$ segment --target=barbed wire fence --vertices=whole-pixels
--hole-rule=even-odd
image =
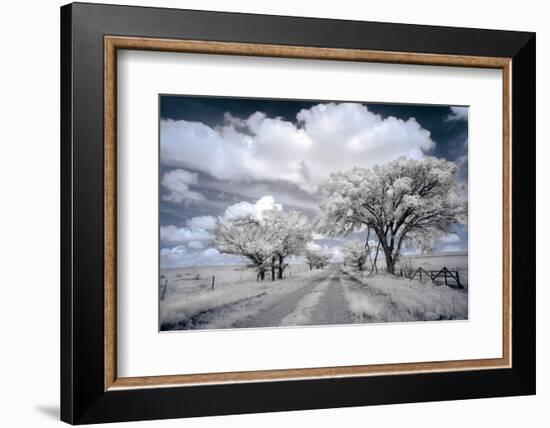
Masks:
[[[267,283],[272,282],[271,278],[266,277],[263,281],[258,281],[257,277],[257,273],[251,270],[242,270],[237,276],[236,273],[229,274],[222,272],[213,273],[209,272],[202,273],[198,272],[181,272],[169,277],[165,274],[160,275],[159,287],[160,301],[164,300],[166,296],[184,287],[189,290],[193,289],[200,290],[209,290],[214,291],[220,287],[240,284],[244,282],[248,283],[253,282]],[[291,265],[293,268],[288,268],[283,271],[283,280],[292,278],[305,273],[316,271],[311,269],[306,265]],[[274,282],[282,280],[278,279]]]

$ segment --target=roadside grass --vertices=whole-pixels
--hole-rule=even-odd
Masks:
[[[467,290],[460,290],[434,284],[430,281],[421,282],[386,274],[382,274],[367,278],[361,276],[359,272],[344,270],[349,277],[343,280],[345,295],[354,317],[365,322],[433,321],[438,320],[464,320],[468,318],[468,295]]]
[[[193,283],[181,282],[167,293],[164,299],[160,301],[159,309],[160,327],[161,331],[215,328],[227,328],[237,321],[258,312],[279,297],[300,287],[319,275],[323,275],[325,271],[305,271],[301,274],[275,281],[268,279],[259,282],[255,280],[219,284],[213,290],[206,284],[199,286]],[[162,291],[162,278],[160,286]]]

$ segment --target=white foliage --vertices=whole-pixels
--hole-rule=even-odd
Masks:
[[[360,242],[357,240],[352,240],[345,243],[341,248],[343,255],[345,264],[362,271],[367,259],[367,253],[365,248],[365,244]]]
[[[273,232],[267,227],[265,223],[249,215],[233,218],[223,221],[219,221],[214,231],[214,238],[212,242],[216,249],[222,253],[235,255],[245,257],[250,263],[254,267],[261,273],[267,270],[269,260],[275,249]]]
[[[281,204],[276,204],[271,196],[265,196],[253,204],[243,202],[233,205],[226,210],[223,216],[219,220],[214,232],[215,236],[212,243],[221,253],[237,255],[247,258],[253,267],[261,273],[265,272],[269,267],[279,269],[279,278],[286,267],[285,259],[289,256],[301,254],[307,243],[311,238],[311,229],[308,219],[304,214],[294,211],[283,211]]]
[[[264,212],[264,221],[274,234],[274,239],[273,244],[275,249],[274,252],[280,257],[285,258],[290,255],[300,255],[305,247],[307,242],[311,239],[311,227],[308,219],[304,214],[294,211],[284,211],[277,209],[273,209]]]
[[[319,269],[324,267],[328,265],[330,260],[332,256],[328,251],[316,249],[315,245],[314,243],[313,250],[311,245],[305,250],[304,255],[306,262],[310,269],[315,268]]]
[[[456,175],[459,168],[455,163],[431,157],[420,160],[401,158],[380,166],[369,168],[355,167],[348,171],[332,173],[325,190],[326,197],[321,205],[321,211],[318,221],[318,231],[333,236],[345,235],[369,227],[375,232],[381,245],[388,265],[388,269],[392,268],[399,256],[403,241],[408,237],[432,233],[448,232],[453,224],[466,221],[466,208],[461,196],[463,190],[458,183]]]

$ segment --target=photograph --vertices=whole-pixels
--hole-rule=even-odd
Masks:
[[[468,320],[468,107],[355,102],[189,96],[159,95],[159,230],[160,252],[159,294],[159,331],[341,325],[395,322]]]

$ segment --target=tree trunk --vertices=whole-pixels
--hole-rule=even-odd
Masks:
[[[276,278],[275,273],[275,257],[272,257],[271,264],[271,271],[272,281],[275,281]]]
[[[284,266],[283,268],[284,257],[280,256],[279,257],[278,275],[278,279],[283,279],[283,274]]]
[[[394,258],[390,256],[391,257],[386,257],[386,259],[387,273],[394,274],[395,272],[395,260]]]
[[[379,253],[380,245],[380,241],[378,241],[374,258],[373,259],[371,254],[371,267],[370,271],[368,275],[369,277],[373,275],[373,273],[374,273],[378,274],[377,261],[377,260]]]
[[[262,271],[258,274],[260,275],[260,279],[263,281],[265,278],[265,271]]]
[[[383,243],[382,243],[386,264],[387,273],[394,274],[395,264],[395,258],[392,253],[392,251],[388,246]]]
[[[380,242],[378,242],[374,259],[374,265],[375,273],[378,274],[377,260],[378,258],[380,246]]]

